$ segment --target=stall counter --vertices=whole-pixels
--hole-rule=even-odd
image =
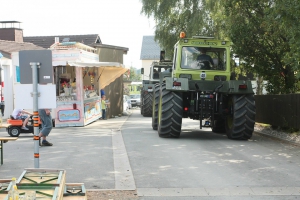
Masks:
[[[84,125],[86,125],[102,117],[101,100],[101,99],[98,95],[97,97],[87,98],[89,99],[84,99]]]
[[[57,101],[57,106],[54,110],[55,122],[55,127],[59,127],[80,126],[84,126],[93,122],[97,120],[102,117],[101,106],[101,99],[99,96],[95,96],[97,97],[88,98],[83,101],[70,100],[68,101]]]

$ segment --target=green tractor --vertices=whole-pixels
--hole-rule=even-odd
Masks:
[[[149,80],[143,80],[142,84],[141,97],[141,114],[146,117],[151,117],[153,112],[152,110],[153,106],[153,89],[155,85],[160,83],[160,74],[164,74],[164,76],[171,76],[170,71],[172,67],[172,62],[170,61],[160,60],[162,61],[155,61],[151,64],[150,71]],[[145,70],[141,70],[142,72]]]
[[[230,63],[231,59],[230,52],[230,42],[225,40],[219,40],[209,37],[205,37],[195,36],[191,38],[186,38],[184,33],[180,33],[180,39],[175,45],[172,71],[170,76],[162,79],[160,84],[155,85],[153,93],[153,105],[152,126],[154,130],[158,130],[159,137],[172,137],[179,138],[181,133],[182,118],[188,118],[200,121],[200,130],[204,127],[210,127],[214,133],[226,133],[229,139],[244,140],[250,139],[254,130],[255,118],[255,106],[254,93],[252,88],[251,81],[235,80],[230,80]]]

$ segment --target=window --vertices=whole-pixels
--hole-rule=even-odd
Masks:
[[[226,56],[226,49],[224,48],[210,48],[190,47],[184,47],[182,48],[181,61],[181,68],[184,69],[197,69],[204,70],[202,69],[209,70],[226,70],[226,64],[225,66]]]

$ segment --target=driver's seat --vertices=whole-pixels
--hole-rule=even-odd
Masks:
[[[209,61],[205,60],[201,60],[200,62],[199,60],[199,65],[201,70],[211,70],[211,65]]]
[[[157,72],[153,74],[153,79],[158,79],[159,78],[159,74]]]

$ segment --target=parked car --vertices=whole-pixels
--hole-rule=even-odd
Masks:
[[[132,107],[140,107],[141,103],[140,94],[132,94],[131,96],[130,94],[131,103]]]

